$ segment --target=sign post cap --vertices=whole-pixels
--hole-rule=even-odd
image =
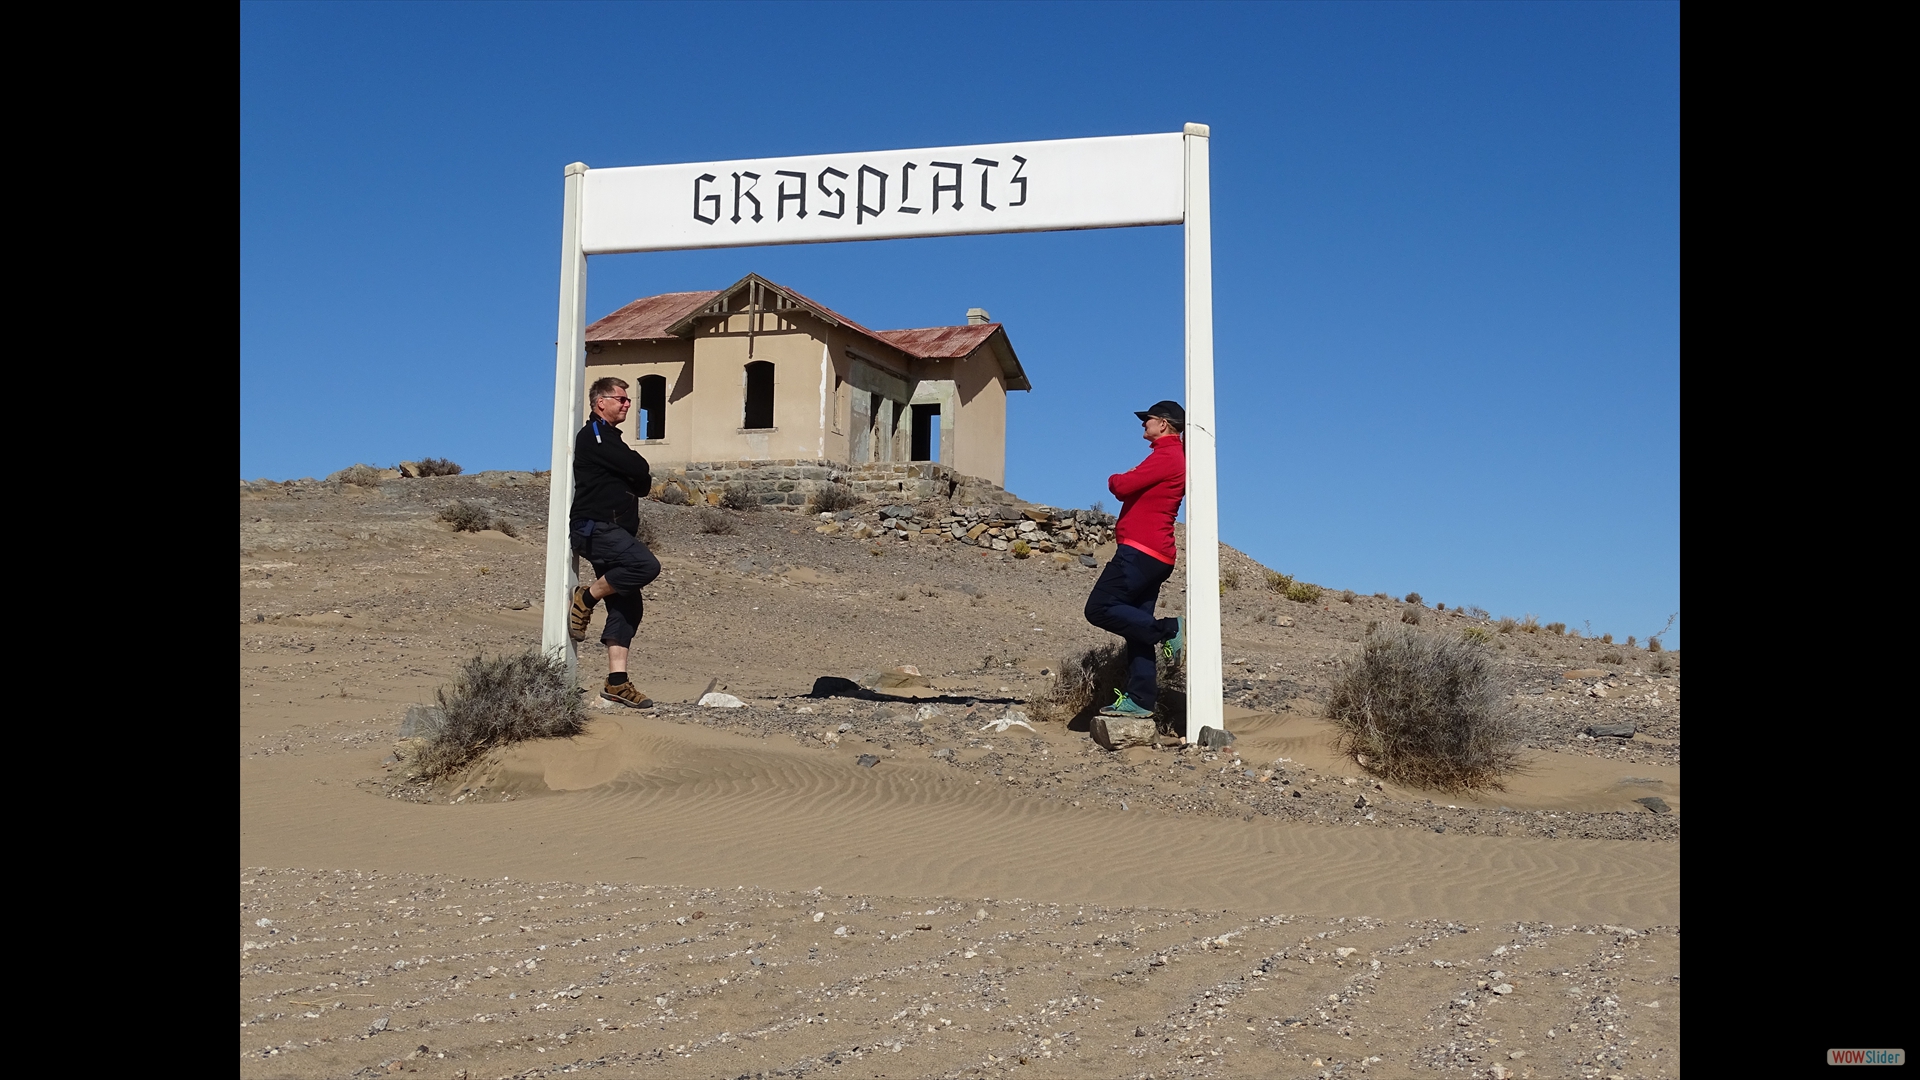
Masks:
[[[1209,125],[1189,122],[1184,125],[1184,134],[1205,137],[1209,137],[1210,133]]]

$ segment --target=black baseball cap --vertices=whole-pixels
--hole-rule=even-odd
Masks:
[[[1171,421],[1178,426],[1184,426],[1184,410],[1179,403],[1169,400],[1163,400],[1151,406],[1148,410],[1135,412],[1136,417],[1143,422],[1150,417],[1157,417]]]

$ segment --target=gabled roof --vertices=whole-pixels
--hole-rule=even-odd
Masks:
[[[721,294],[717,290],[661,294],[637,299],[589,325],[585,334],[586,341],[640,341],[669,339],[679,336],[669,331],[669,327]]]
[[[838,326],[922,360],[957,360],[972,356],[983,347],[990,347],[1000,363],[1010,389],[1031,390],[1029,383],[1001,323],[991,323],[883,331],[874,331],[791,289],[751,274],[723,290],[673,293],[640,298],[589,325],[584,336],[589,343],[684,339],[692,336],[700,318],[743,313],[758,304],[760,310],[773,313],[801,311],[831,326]],[[746,304],[735,303],[742,290],[750,295]]]

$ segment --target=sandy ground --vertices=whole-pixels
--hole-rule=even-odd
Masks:
[[[409,786],[390,757],[406,705],[428,700],[461,658],[538,643],[544,477],[492,474],[356,488],[325,484],[242,485],[240,620],[240,1068],[243,1076],[851,1076],[1298,1077],[1369,1076],[1659,1077],[1679,1072],[1679,671],[1655,672],[1649,654],[1544,634],[1501,635],[1529,732],[1528,767],[1503,790],[1467,797],[1381,785],[1336,752],[1320,704],[1333,667],[1372,620],[1397,618],[1404,604],[1364,597],[1297,605],[1259,587],[1261,567],[1226,549],[1243,583],[1224,597],[1232,753],[1139,749],[1113,755],[1057,725],[980,730],[1045,689],[1062,652],[1103,639],[1078,614],[1094,572],[941,544],[822,536],[790,514],[740,515],[737,536],[701,534],[694,511],[647,504],[664,566],[635,655],[638,681],[662,703],[652,714],[599,712],[583,737],[496,753],[450,786]],[[914,662],[955,705],[805,699],[816,675],[859,675]],[[432,513],[454,496],[484,502],[520,533],[452,534]],[[688,704],[715,680],[749,707],[721,712]],[[1583,737],[1587,725],[1627,720],[1642,732],[1628,741]],[[1445,629],[1456,616],[1425,609],[1423,627]],[[602,671],[604,653],[587,648],[582,672]]]

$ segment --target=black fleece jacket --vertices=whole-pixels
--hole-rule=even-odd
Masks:
[[[650,466],[644,457],[625,444],[618,427],[597,418],[591,418],[576,437],[574,469],[574,493],[569,522],[574,525],[587,520],[611,523],[631,533],[638,527],[637,499],[651,492]]]

